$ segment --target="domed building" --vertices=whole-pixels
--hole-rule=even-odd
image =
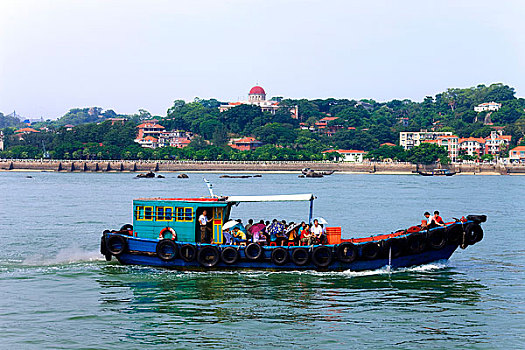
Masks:
[[[224,104],[219,107],[221,113],[223,112],[240,105],[245,104],[252,105],[256,105],[260,107],[263,112],[269,112],[275,114],[277,110],[281,107],[278,101],[266,101],[266,92],[262,87],[257,85],[251,88],[248,94],[248,101],[229,102],[228,104]],[[299,118],[298,117],[298,107],[296,106],[290,109],[291,117],[295,119]]]

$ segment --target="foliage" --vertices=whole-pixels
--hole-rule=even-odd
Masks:
[[[448,157],[448,152],[446,148],[439,146],[435,144],[427,143],[423,143],[418,146],[413,148],[408,151],[407,161],[414,163],[425,164],[430,164],[434,163],[438,161],[442,164],[447,164],[451,161]]]

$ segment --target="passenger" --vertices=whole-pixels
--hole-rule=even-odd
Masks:
[[[299,226],[296,226],[294,222],[291,222],[286,231],[288,236],[288,244],[292,243],[295,245],[297,245],[298,239],[298,232]]]
[[[445,224],[443,220],[439,214],[439,211],[435,210],[437,211],[434,211],[433,222],[434,223],[438,226],[445,226]]]
[[[431,217],[429,212],[425,212],[424,215],[424,217],[427,219],[422,220],[422,224],[421,225],[422,229],[427,229],[431,228],[432,221],[432,217]]]
[[[199,215],[199,219],[201,234],[201,238],[200,242],[203,243],[207,243],[211,242],[211,229],[208,225],[208,224],[211,220],[207,217],[207,212],[205,209],[200,216]]]
[[[236,243],[246,242],[247,241],[246,234],[241,230],[237,228],[235,228],[233,232],[233,242]]]
[[[317,219],[314,219],[314,223],[311,229],[311,233],[312,232],[314,236],[316,241],[322,244],[323,241],[324,243],[324,237],[326,236],[324,228],[320,225]]]
[[[224,232],[223,230],[224,244],[232,244],[232,236],[230,230],[225,230]]]
[[[254,221],[253,219],[249,219],[248,222],[248,223],[245,227],[248,232],[250,230],[248,229],[252,226],[253,226]]]
[[[308,225],[307,224],[303,230],[302,230],[300,238],[301,244],[306,245],[312,245],[314,240],[314,236],[313,233],[310,232],[310,226]]]
[[[255,243],[262,244],[266,244],[267,240],[266,236],[264,234],[263,230],[255,232],[252,238],[252,241]]]

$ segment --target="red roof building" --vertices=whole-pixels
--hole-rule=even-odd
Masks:
[[[520,162],[524,163],[525,161],[525,146],[519,146],[514,148],[509,151],[509,160],[512,162]]]
[[[262,142],[257,140],[253,137],[243,137],[245,138],[236,139],[232,139],[230,142],[229,146],[235,149],[243,151],[250,150],[248,151],[254,150],[259,147],[263,145],[263,143]]]

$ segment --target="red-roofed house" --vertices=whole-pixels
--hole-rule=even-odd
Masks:
[[[243,151],[250,150],[250,151],[255,149],[263,145],[263,143],[262,142],[257,140],[253,137],[245,137],[243,138],[230,140],[230,142],[229,146],[235,149]]]
[[[476,156],[480,157],[484,153],[485,139],[481,138],[470,137],[468,138],[460,138],[458,143],[459,145],[459,149],[461,150],[465,150],[466,152],[469,156]]]
[[[456,161],[459,155],[459,137],[455,135],[444,135],[436,137],[438,142],[437,142],[439,146],[446,147],[448,152],[448,155],[451,161],[454,162]]]
[[[165,128],[161,125],[154,122],[145,122],[137,126],[138,132],[137,139],[136,137],[135,142],[139,143],[142,147],[153,148],[157,148],[157,143],[161,133]],[[154,143],[151,139],[145,140],[149,136],[155,139]],[[150,147],[154,144],[154,147]]]
[[[525,146],[519,146],[514,148],[509,151],[509,160],[512,162],[520,162],[524,163],[525,161]]]
[[[392,143],[387,142],[385,143],[380,144],[380,146],[387,146],[391,147],[396,146],[396,145]]]
[[[339,119],[339,117],[333,117],[329,116],[321,119],[317,122],[315,124],[316,129],[320,132],[325,134],[329,136],[333,136],[334,133],[343,128],[343,126],[338,124],[333,125],[329,126],[328,123],[335,120]]]
[[[154,149],[158,147],[158,139],[152,136],[146,136],[140,139],[136,139],[135,142],[139,143],[141,146],[142,147],[146,148],[150,148]]]
[[[366,152],[362,150],[347,150],[339,149],[337,150],[329,150],[321,152],[324,154],[336,153],[342,156],[344,156],[343,157],[342,161],[349,162],[356,162],[360,163],[363,162],[363,156],[364,156]]]
[[[161,132],[158,143],[159,143],[159,147],[164,147],[166,146],[179,148],[183,148],[189,145],[193,136],[192,134],[184,131],[178,130],[173,130],[171,131],[165,131]]]
[[[486,154],[499,155],[502,147],[508,147],[511,141],[512,137],[511,135],[503,135],[503,130],[499,129],[500,130],[492,130],[490,136],[485,138],[485,146],[484,153]]]
[[[22,128],[15,131],[15,135],[21,140],[23,140],[24,135],[26,135],[34,133],[38,133],[41,132],[32,128],[26,127],[27,128]]]

